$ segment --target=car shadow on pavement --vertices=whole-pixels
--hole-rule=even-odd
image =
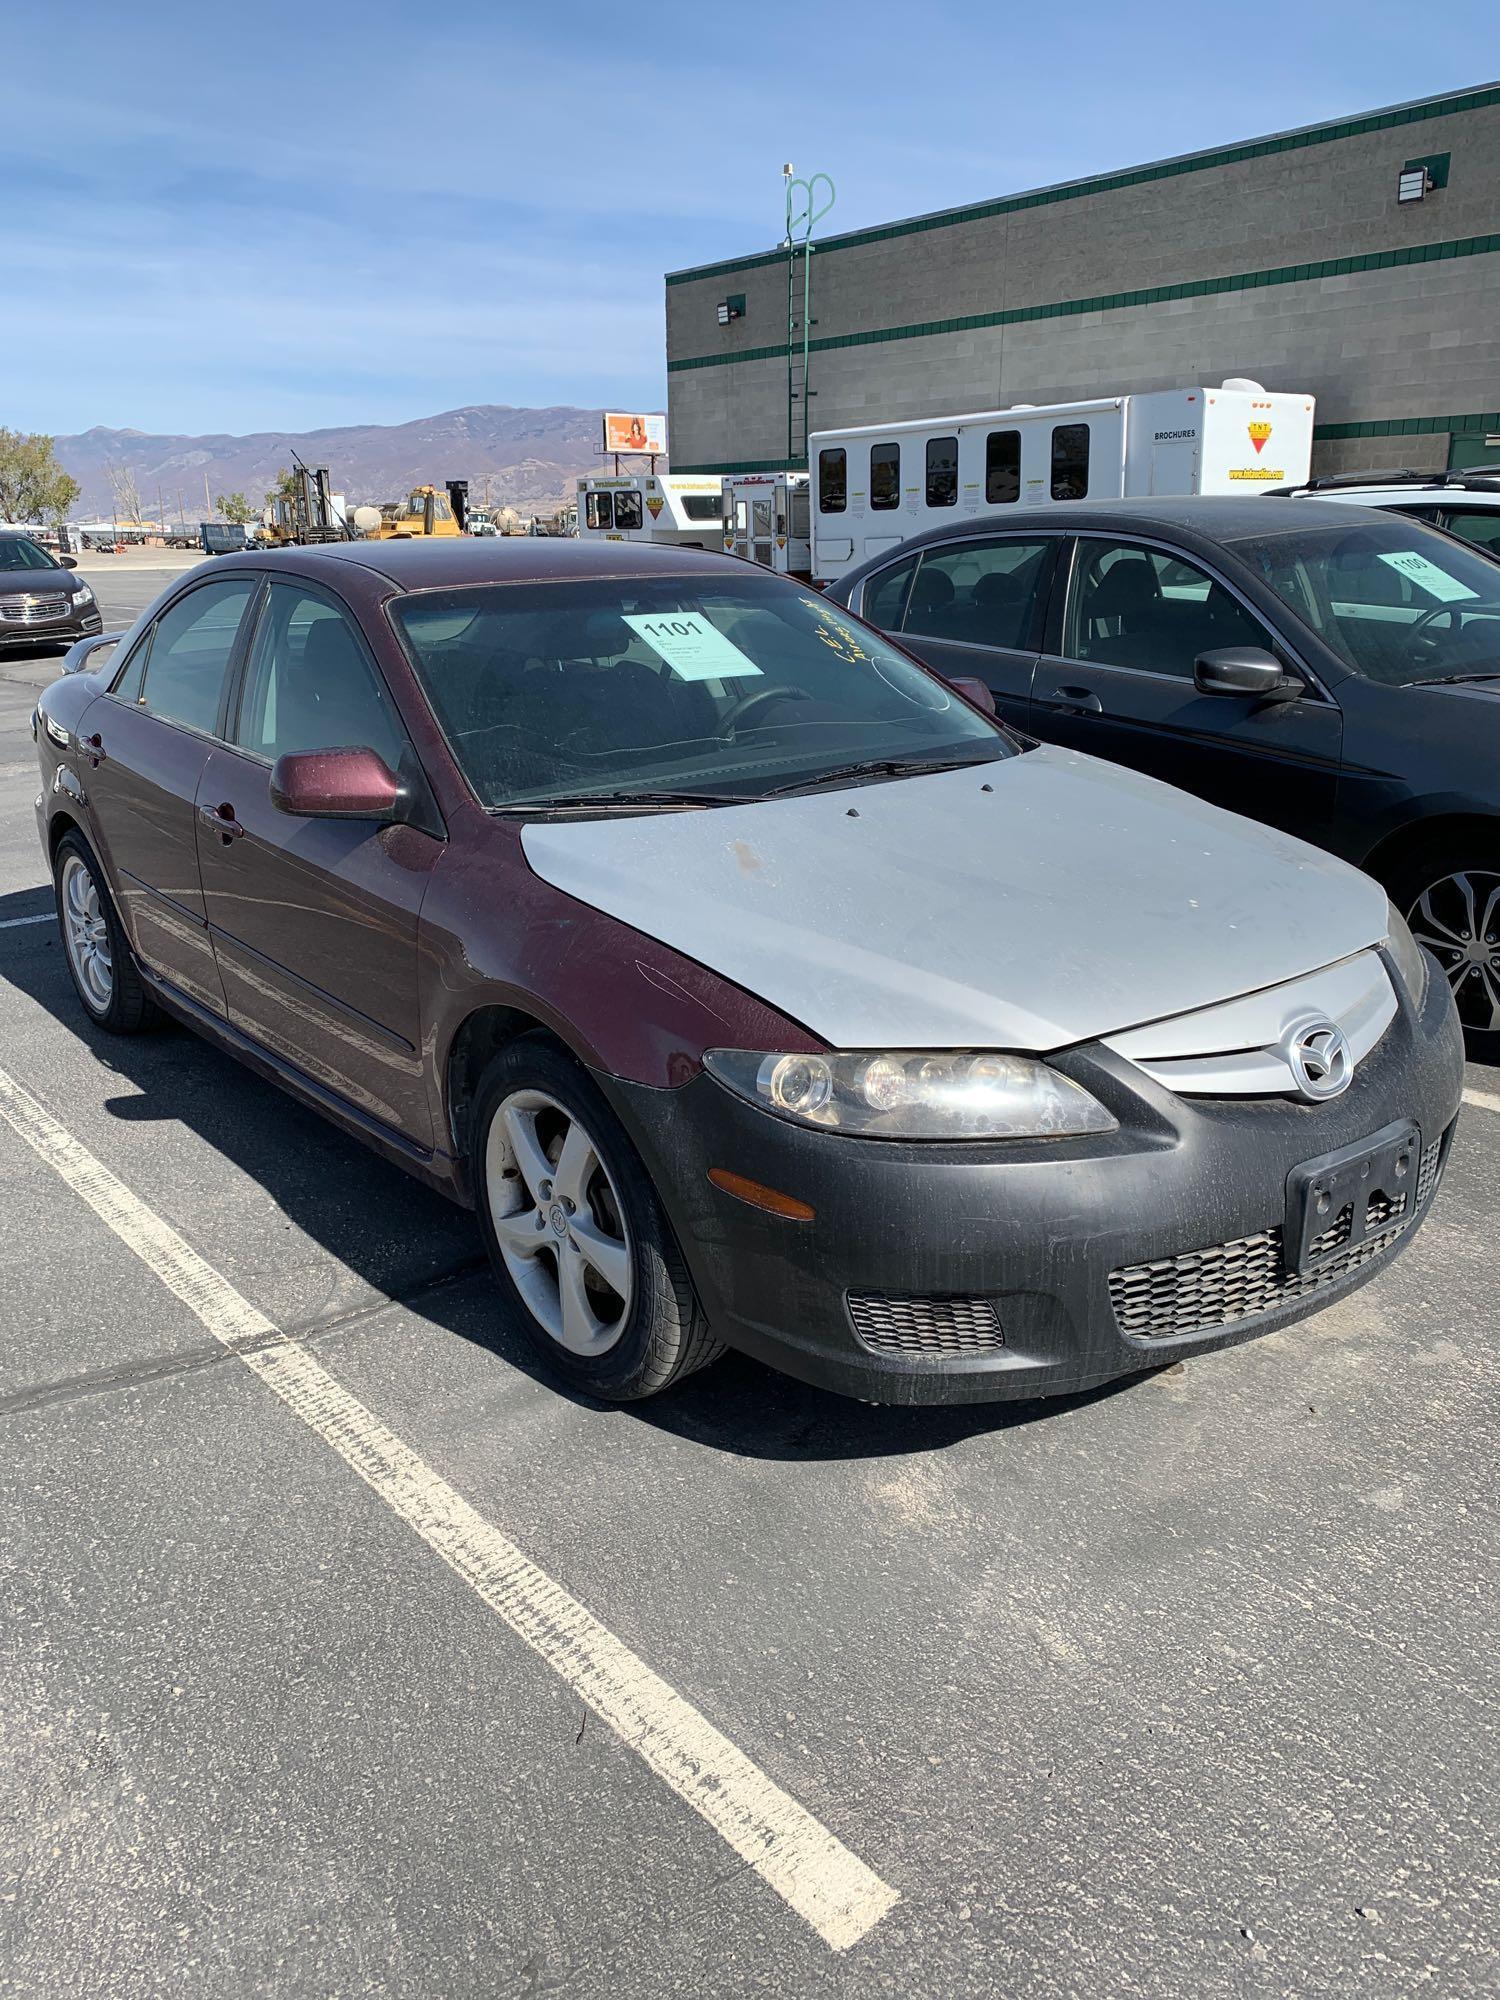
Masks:
[[[134,1038],[105,1035],[83,1019],[67,975],[55,930],[40,924],[0,934],[0,978],[56,1017],[75,1041],[79,1071],[65,1085],[71,1108],[83,1100],[125,1123],[179,1125],[264,1189],[281,1216],[378,1293],[435,1327],[482,1348],[583,1410],[641,1423],[712,1451],[767,1460],[839,1460],[930,1452],[974,1436],[1058,1416],[1132,1387],[1138,1377],[1069,1397],[967,1406],[905,1407],[866,1404],[800,1383],[734,1352],[657,1400],[624,1406],[602,1404],[560,1383],[544,1369],[492,1288],[473,1216],[377,1157],[318,1115],[185,1029],[172,1026]],[[0,917],[45,911],[51,895],[43,888],[0,899]],[[31,1077],[13,1052],[2,1058],[21,1083],[56,1105],[57,1074]],[[296,1337],[324,1338],[350,1317],[315,1317],[283,1329]],[[352,1317],[369,1317],[368,1303]],[[151,1188],[134,1190],[150,1202]]]

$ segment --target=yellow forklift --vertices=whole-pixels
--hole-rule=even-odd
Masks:
[[[262,538],[276,546],[318,544],[353,539],[340,496],[331,493],[328,468],[309,469],[293,451],[294,469],[285,489],[272,499],[263,518]]]

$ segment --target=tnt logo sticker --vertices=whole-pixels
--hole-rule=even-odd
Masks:
[[[654,522],[658,519],[663,508],[664,502],[662,497],[658,496],[647,497],[646,506]]]
[[[1249,438],[1257,455],[1261,453],[1272,432],[1272,425],[1264,420],[1251,422],[1247,427]]]

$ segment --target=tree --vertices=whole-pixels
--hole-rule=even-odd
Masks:
[[[80,489],[76,481],[64,471],[55,458],[52,437],[42,434],[25,434],[0,427],[0,518],[10,522],[27,521],[61,522],[79,496]]]
[[[112,493],[116,518],[129,523],[140,523],[142,506],[138,485],[133,471],[127,466],[111,461],[105,461],[103,469]]]
[[[245,525],[255,519],[255,511],[241,490],[225,495],[219,495],[216,503],[218,512],[227,522]]]

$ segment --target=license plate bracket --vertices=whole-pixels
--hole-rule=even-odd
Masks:
[[[1295,1166],[1288,1175],[1284,1253],[1289,1273],[1298,1277],[1311,1275],[1367,1240],[1408,1224],[1414,1207],[1420,1160],[1420,1132],[1413,1121],[1397,1121],[1369,1138]],[[1378,1195],[1393,1206],[1404,1194],[1405,1206],[1400,1216],[1392,1216],[1389,1206],[1371,1201]],[[1347,1231],[1336,1227],[1345,1209],[1349,1210]]]

